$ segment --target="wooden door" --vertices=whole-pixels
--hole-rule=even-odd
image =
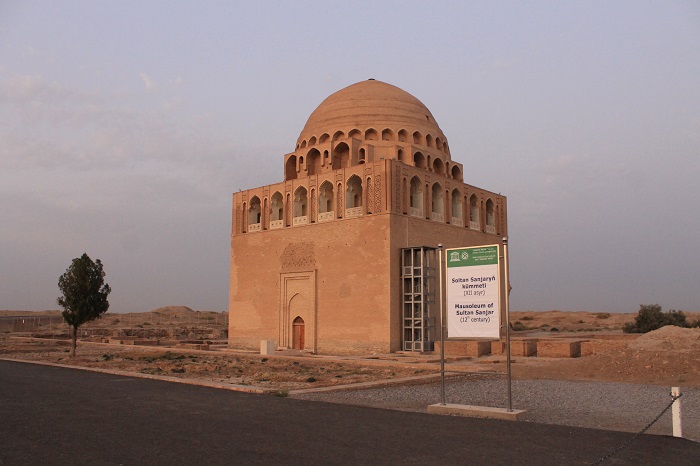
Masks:
[[[293,349],[298,349],[303,350],[305,343],[305,327],[304,320],[300,317],[296,317],[293,322]]]

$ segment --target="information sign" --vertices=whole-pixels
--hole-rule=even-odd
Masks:
[[[500,297],[501,283],[499,269],[499,245],[487,245],[483,246],[450,249],[446,249],[447,277],[446,291],[447,297],[447,305],[446,314],[448,338],[500,338]]]

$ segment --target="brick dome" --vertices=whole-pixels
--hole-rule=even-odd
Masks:
[[[418,99],[398,87],[377,80],[371,79],[348,86],[330,95],[311,113],[297,141],[297,148],[306,146],[309,142],[331,138],[335,139],[335,134],[351,135],[359,139],[379,139],[387,141],[393,140],[414,143],[420,145],[432,146],[433,141],[440,143],[442,152],[449,158],[449,152],[444,135],[428,108]]]

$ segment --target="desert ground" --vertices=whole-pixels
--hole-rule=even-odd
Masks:
[[[0,311],[0,358],[39,361],[51,363],[201,380],[215,383],[255,387],[282,394],[288,391],[371,382],[390,383],[419,383],[435,377],[439,370],[439,354],[394,353],[347,356],[316,355],[295,351],[277,351],[274,355],[262,356],[253,351],[236,350],[227,346],[227,313],[198,311],[182,306],[170,306],[143,313],[109,314],[80,328],[77,357],[69,357],[68,327],[62,323],[59,311]],[[626,382],[671,386],[700,387],[700,329],[686,329],[668,326],[644,335],[624,335],[621,330],[624,323],[633,321],[636,313],[616,314],[588,312],[512,312],[513,338],[586,341],[588,352],[583,357],[512,357],[512,370],[514,379],[542,379]],[[446,366],[450,376],[467,376],[502,377],[506,371],[506,354],[493,354],[479,357],[447,356]],[[700,318],[700,313],[686,313],[690,321]]]

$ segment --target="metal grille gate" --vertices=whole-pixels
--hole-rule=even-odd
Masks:
[[[402,279],[403,351],[418,351],[423,352],[432,351],[434,347],[435,315],[437,283],[436,276],[436,248],[425,247],[402,248],[402,265],[401,269]]]

